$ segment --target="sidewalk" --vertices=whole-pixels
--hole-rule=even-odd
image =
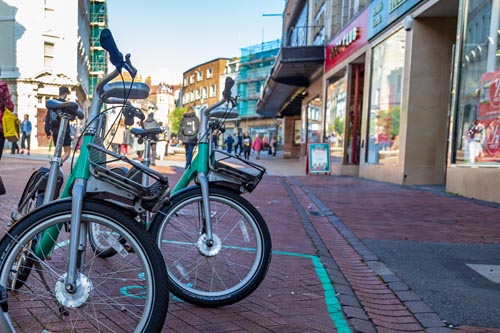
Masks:
[[[452,196],[432,187],[428,189],[403,186],[355,178],[320,175],[305,176],[305,161],[290,160],[263,154],[260,160],[250,159],[265,166],[268,173],[253,193],[244,196],[259,209],[268,224],[273,241],[273,258],[268,275],[256,292],[237,304],[219,309],[203,309],[172,299],[163,332],[389,332],[500,332],[500,205]],[[47,163],[47,154],[43,152],[33,153],[30,157],[5,154],[0,165],[0,172],[9,192],[0,198],[0,222],[3,231],[7,215],[31,170]],[[157,162],[157,169],[165,172],[173,184],[183,170],[184,155],[174,155]]]

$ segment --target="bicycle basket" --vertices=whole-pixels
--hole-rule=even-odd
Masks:
[[[212,150],[210,162],[209,182],[219,182],[240,191],[241,193],[248,192],[252,192],[261,180],[266,170],[264,167],[243,159],[237,155],[233,155],[221,150]]]
[[[168,178],[164,176],[160,173],[128,158],[106,149],[102,143],[100,138],[96,136],[93,143],[88,144],[90,168],[91,174],[96,178],[104,181],[133,195],[134,198],[139,199],[143,202],[143,206],[147,206],[148,210],[157,203],[167,198],[169,193],[169,189]],[[112,168],[110,164],[116,164],[120,162],[125,163],[130,167],[129,173],[120,172],[120,168]],[[149,178],[148,185],[142,184],[142,174],[146,174]]]

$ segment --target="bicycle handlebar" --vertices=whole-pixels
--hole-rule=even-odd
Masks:
[[[235,82],[234,81],[231,77],[226,77],[224,90],[222,94],[224,99],[228,101],[231,99],[231,90]]]
[[[108,52],[110,56],[110,60],[113,65],[120,68],[122,67],[124,62],[123,55],[118,49],[110,30],[108,29],[103,29],[100,35],[100,43],[103,48]]]
[[[103,48],[109,53],[111,63],[120,71],[124,67],[131,75],[133,79],[138,72],[132,65],[130,59],[130,54],[126,54],[125,59],[124,59],[123,55],[119,50],[117,46],[110,30],[108,29],[102,29],[100,36],[100,43]]]
[[[226,77],[224,89],[222,95],[223,95],[223,99],[208,107],[204,112],[206,116],[208,116],[212,110],[216,109],[218,107],[227,102],[231,102],[233,105],[233,107],[237,105],[236,99],[231,96],[231,90],[234,85],[234,80],[230,77]]]

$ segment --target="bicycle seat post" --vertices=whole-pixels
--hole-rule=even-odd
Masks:
[[[49,176],[47,184],[46,193],[43,204],[46,204],[54,200],[56,191],[58,175],[60,170],[61,162],[61,154],[63,147],[66,131],[69,121],[69,117],[63,114],[61,120],[57,138],[57,140],[55,143],[55,149],[53,157],[51,158]]]

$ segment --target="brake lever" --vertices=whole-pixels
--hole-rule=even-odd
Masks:
[[[131,76],[133,80],[137,74],[137,70],[132,64],[130,60],[131,56],[130,54],[126,54],[125,59],[123,66]]]
[[[237,100],[239,96],[238,94],[237,96],[233,97],[231,97],[230,101],[233,109],[234,108],[238,105],[238,104]]]

